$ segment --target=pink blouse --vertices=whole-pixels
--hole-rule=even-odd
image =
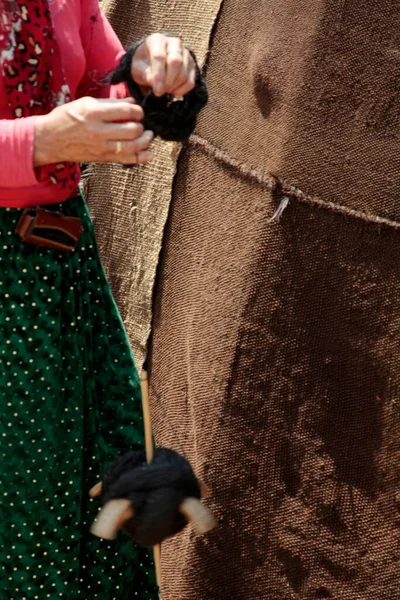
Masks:
[[[120,42],[100,9],[98,0],[50,0],[49,4],[52,12],[55,31],[63,60],[64,71],[73,99],[88,95],[96,97],[122,97],[126,94],[124,86],[117,86],[113,88],[103,82],[104,76],[115,67],[123,50]],[[66,199],[65,190],[49,181],[38,182],[33,164],[34,130],[35,117],[13,119],[7,101],[4,85],[0,73],[0,207],[20,207],[59,202]]]

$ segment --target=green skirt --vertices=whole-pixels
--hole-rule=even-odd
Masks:
[[[16,209],[0,209],[0,587],[0,600],[69,599],[133,600],[157,598],[150,551],[139,549],[122,533],[114,543],[100,540],[91,535],[89,528],[99,508],[99,501],[89,499],[88,491],[99,479],[107,466],[117,455],[143,446],[140,386],[124,327],[113,299],[98,255],[92,227],[83,198],[79,196],[62,204],[63,213],[82,218],[84,232],[74,253],[56,251],[20,242],[14,233],[21,211]]]

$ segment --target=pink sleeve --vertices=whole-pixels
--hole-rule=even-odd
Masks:
[[[127,92],[124,85],[110,86],[107,82],[107,77],[116,66],[124,52],[122,44],[101,10],[97,0],[82,0],[81,38],[86,58],[86,72],[77,92],[78,97],[88,95],[100,98],[113,97],[127,97]]]
[[[33,186],[38,184],[33,166],[34,142],[34,132],[35,116],[11,120],[4,119],[0,120],[0,146],[1,150],[0,167],[0,177],[1,185],[5,187],[15,187],[19,188]]]

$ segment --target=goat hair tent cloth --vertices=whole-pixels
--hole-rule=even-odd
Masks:
[[[400,543],[400,262],[399,141],[400,3],[377,0],[230,0],[187,3],[139,1],[133,21],[128,0],[113,0],[106,5],[107,14],[125,43],[157,27],[178,32],[204,57],[208,47],[206,77],[211,99],[175,168],[179,148],[160,144],[153,167],[128,171],[113,166],[97,168],[88,185],[90,205],[95,216],[101,251],[136,354],[151,330],[149,353],[151,396],[156,442],[184,454],[211,488],[210,507],[220,519],[219,527],[206,537],[196,537],[190,529],[162,545],[162,600],[398,600]],[[106,222],[100,214],[109,214],[110,197],[115,218]]]

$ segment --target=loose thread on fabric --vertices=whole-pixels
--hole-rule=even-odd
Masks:
[[[279,221],[284,211],[288,206],[290,199],[294,199],[302,203],[312,206],[330,210],[336,213],[359,219],[365,222],[382,226],[386,226],[396,230],[400,230],[400,222],[376,215],[370,214],[360,210],[341,205],[331,201],[324,200],[318,197],[304,192],[295,186],[291,185],[279,177],[271,174],[266,175],[247,164],[231,157],[226,152],[212,144],[200,136],[193,134],[188,141],[189,145],[200,150],[205,154],[213,158],[242,178],[256,183],[261,187],[271,192],[278,191],[285,196],[269,222]]]
[[[286,208],[288,207],[290,200],[288,196],[284,196],[281,201],[277,209],[269,220],[268,222],[271,223],[275,221],[279,221],[281,218]]]

